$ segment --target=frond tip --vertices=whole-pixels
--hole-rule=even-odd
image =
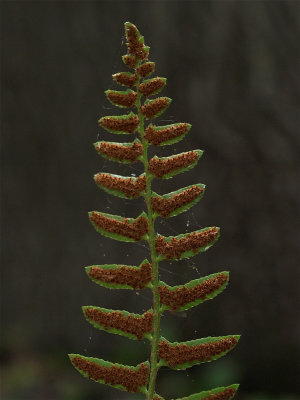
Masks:
[[[139,32],[135,25],[129,22],[127,22],[123,25],[125,25],[125,32],[127,40],[128,54],[138,59],[143,60],[147,59],[149,52],[149,47],[144,45],[144,39]]]

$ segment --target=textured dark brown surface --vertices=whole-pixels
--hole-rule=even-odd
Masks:
[[[134,317],[130,315],[126,316],[119,311],[108,312],[104,312],[96,308],[89,307],[84,310],[85,316],[91,320],[101,325],[103,325],[104,329],[114,328],[135,335],[140,341],[144,335],[144,334],[152,332],[152,327],[153,313],[150,311],[145,312],[143,315],[139,316],[135,315]]]
[[[217,275],[198,284],[191,288],[184,286],[177,289],[171,290],[166,286],[159,286],[159,290],[160,298],[161,303],[166,305],[175,310],[187,304],[195,301],[199,299],[205,299],[206,296],[218,289],[228,280],[228,275],[221,273]]]
[[[137,78],[137,76],[133,74],[129,74],[121,72],[112,75],[113,79],[118,83],[122,85],[131,87],[135,85]]]
[[[201,399],[202,400],[229,400],[235,395],[236,391],[236,390],[232,388],[228,388],[223,391],[216,394],[211,394]],[[200,397],[199,398],[200,400]]]
[[[105,128],[116,131],[131,133],[134,133],[139,124],[139,119],[137,115],[135,115],[129,118],[123,118],[105,117],[101,119],[100,125]]]
[[[133,92],[125,93],[126,94],[119,93],[112,91],[111,91],[107,93],[107,96],[110,101],[116,104],[129,108],[133,106],[134,105],[137,98],[137,93],[132,91]]]
[[[142,216],[139,217],[131,223],[125,218],[123,222],[116,219],[105,216],[97,212],[93,211],[90,217],[91,221],[95,223],[95,225],[104,230],[110,232],[118,234],[133,239],[137,241],[141,240],[144,235],[148,232],[148,226],[147,219]]]
[[[198,157],[198,153],[195,151],[190,151],[175,156],[164,159],[157,158],[153,158],[149,160],[149,171],[156,176],[160,178],[169,173],[181,168],[186,167],[195,162]]]
[[[148,119],[152,118],[161,111],[167,106],[168,106],[170,100],[167,98],[165,98],[161,97],[163,98],[158,98],[149,104],[148,104],[141,106],[141,111],[146,117]]]
[[[212,242],[217,236],[219,231],[216,227],[212,227],[205,230],[201,232],[194,232],[187,235],[179,239],[173,237],[169,243],[164,238],[164,237],[159,235],[156,240],[155,243],[157,253],[166,256],[167,259],[180,258],[182,254],[187,251],[191,250],[195,253],[201,247],[205,246]]]
[[[121,192],[129,198],[134,198],[138,197],[142,191],[146,189],[146,176],[141,176],[135,179],[128,177],[121,177],[111,176],[110,174],[102,173],[98,173],[94,178],[96,183],[105,187],[113,190],[117,190]]]
[[[158,77],[151,79],[150,81],[145,83],[141,83],[139,86],[139,90],[143,95],[147,97],[158,91],[160,89],[164,87],[166,83],[165,82],[162,78]]]
[[[136,57],[129,55],[124,55],[123,57],[123,61],[127,67],[128,66],[130,68],[134,69],[136,65],[137,61]]]
[[[185,123],[178,123],[178,124],[168,127],[169,128],[160,129],[156,131],[152,125],[149,125],[145,131],[145,137],[149,143],[153,144],[154,145],[160,145],[161,143],[178,137],[185,133],[188,129],[189,124]]]
[[[136,71],[142,78],[146,77],[151,74],[153,73],[155,67],[155,63],[151,62],[146,62],[137,68]]]
[[[125,146],[121,144],[118,144],[106,142],[100,142],[96,147],[96,149],[99,153],[118,160],[121,161],[128,161],[135,162],[142,153],[143,152],[143,148],[142,144],[135,142],[129,146]]]
[[[100,366],[93,362],[85,360],[79,357],[74,357],[72,360],[72,364],[77,368],[87,373],[89,378],[95,380],[104,380],[105,384],[115,385],[119,384],[124,386],[128,392],[138,392],[140,387],[146,385],[148,381],[148,377],[149,369],[145,363],[141,364],[137,371],[131,369],[127,367],[112,366],[110,367]]]
[[[137,29],[134,25],[130,25],[125,27],[126,37],[127,39],[128,53],[142,60],[143,60],[147,59],[148,55],[149,52],[145,49],[145,47],[143,43],[139,41],[139,37]]]
[[[195,199],[202,194],[203,190],[200,186],[195,185],[173,196],[168,198],[158,197],[152,197],[151,200],[152,210],[156,212],[163,217],[168,217],[168,215],[177,209],[191,202]]]
[[[140,268],[132,267],[125,266],[123,265],[117,268],[111,269],[102,268],[99,266],[94,266],[90,268],[88,273],[91,278],[97,280],[102,281],[108,283],[126,285],[132,286],[135,289],[141,289],[145,287],[151,280],[151,264],[147,263],[143,263]]]
[[[237,343],[237,339],[231,337],[229,338],[225,338],[215,342],[201,344],[193,346],[194,345],[189,346],[185,344],[170,345],[167,341],[163,340],[159,342],[159,357],[165,361],[171,366],[181,365],[187,362],[200,361],[200,362],[209,361],[212,357],[220,354],[233,348]]]

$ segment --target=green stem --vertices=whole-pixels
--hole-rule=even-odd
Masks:
[[[142,94],[140,93],[138,88],[140,80],[138,78],[137,87],[137,91],[138,95],[136,104],[140,123],[139,124],[139,131],[143,148],[143,161],[146,178],[146,187],[145,200],[147,208],[148,218],[148,242],[151,256],[152,272],[153,311],[153,328],[151,345],[150,366],[150,374],[148,390],[146,397],[147,400],[152,400],[155,390],[156,378],[158,370],[158,344],[160,336],[160,318],[161,314],[160,307],[160,301],[158,289],[159,274],[158,273],[158,259],[155,247],[155,240],[154,219],[151,204],[151,196],[152,192],[151,187],[152,176],[149,172],[148,165],[148,143],[144,136],[144,116],[141,112],[141,98]]]

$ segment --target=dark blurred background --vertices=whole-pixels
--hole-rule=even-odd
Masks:
[[[300,153],[299,116],[299,29],[300,1],[2,1],[2,144],[1,281],[2,319],[1,340],[2,400],[86,400],[143,398],[100,385],[81,377],[70,364],[66,354],[72,352],[135,365],[149,357],[149,345],[96,330],[83,319],[81,305],[95,305],[141,313],[152,305],[151,291],[112,291],[97,286],[86,277],[83,267],[91,264],[120,263],[137,266],[149,254],[145,244],[127,244],[100,237],[89,224],[87,211],[99,210],[135,218],[144,207],[142,200],[125,200],[114,198],[98,189],[93,181],[93,174],[100,171],[130,175],[142,172],[140,163],[125,167],[101,159],[91,145],[98,139],[128,141],[132,138],[111,135],[98,128],[97,121],[101,116],[121,113],[105,99],[104,90],[117,87],[112,81],[110,74],[126,70],[120,58],[126,51],[123,23],[128,20],[137,25],[151,49],[150,60],[156,62],[156,75],[167,77],[169,83],[162,93],[174,99],[172,104],[156,123],[189,122],[194,126],[185,140],[173,146],[155,149],[156,154],[165,155],[197,148],[206,150],[196,168],[171,180],[154,182],[154,190],[162,194],[192,183],[202,182],[207,185],[206,194],[199,204],[188,212],[169,220],[157,220],[156,227],[161,234],[173,235],[214,225],[222,227],[222,235],[217,244],[206,253],[185,261],[161,264],[161,279],[172,285],[226,269],[231,271],[230,287],[214,300],[179,315],[168,314],[162,320],[162,334],[172,341],[189,340],[200,337],[241,333],[242,337],[237,348],[220,360],[183,371],[160,370],[157,391],[167,398],[185,396],[198,391],[238,382],[242,383],[237,400],[299,400],[297,365],[299,358],[299,332],[296,291],[299,284],[299,157]]]

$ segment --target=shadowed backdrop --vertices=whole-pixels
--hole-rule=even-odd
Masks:
[[[155,181],[154,190],[161,194],[198,182],[207,184],[204,198],[188,212],[168,220],[157,219],[156,228],[159,233],[173,235],[215,225],[221,227],[221,238],[208,252],[180,262],[162,262],[160,278],[170,285],[181,284],[201,276],[228,269],[231,275],[229,287],[214,300],[177,315],[169,314],[162,319],[162,335],[173,341],[188,340],[213,335],[243,334],[238,346],[223,359],[184,371],[160,370],[157,391],[167,397],[185,396],[198,391],[237,382],[241,383],[238,400],[298,400],[296,362],[299,358],[299,332],[296,297],[299,249],[299,157],[300,153],[299,120],[299,1],[2,1],[2,141],[1,222],[2,234],[1,273],[2,327],[1,344],[2,400],[65,400],[130,399],[134,396],[85,380],[72,367],[67,357],[70,352],[135,365],[149,357],[149,345],[96,330],[84,320],[81,305],[94,305],[142,313],[152,305],[151,291],[112,291],[97,286],[87,278],[83,267],[94,264],[117,263],[137,265],[149,255],[145,243],[128,244],[101,237],[90,225],[86,212],[96,210],[135,218],[144,207],[143,201],[118,199],[101,191],[93,182],[93,175],[101,171],[133,176],[142,172],[142,165],[121,166],[98,157],[91,143],[101,139],[130,141],[105,132],[97,126],[97,120],[102,116],[122,113],[105,99],[104,90],[117,88],[110,75],[127,69],[120,58],[126,51],[123,23],[127,20],[137,25],[150,49],[150,60],[156,62],[155,75],[167,77],[167,85],[162,94],[172,98],[174,102],[156,123],[189,122],[193,127],[185,139],[176,145],[153,149],[152,154],[163,156],[198,148],[205,151],[197,166],[191,171],[167,181]]]

